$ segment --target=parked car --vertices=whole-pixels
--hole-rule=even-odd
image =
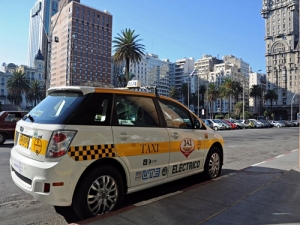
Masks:
[[[231,126],[231,129],[236,129],[236,124],[230,122],[224,119],[222,121],[227,124]]]
[[[208,119],[208,121],[212,122],[213,129],[216,130],[225,130],[225,127],[223,123],[217,119]]]
[[[23,116],[27,114],[27,112],[23,111],[1,111],[0,114],[0,144],[3,144],[6,140],[7,139],[13,139],[14,137],[16,122],[22,118]]]
[[[294,125],[295,126],[299,126],[299,122],[296,120],[292,120],[292,122]]]
[[[232,128],[230,127],[232,126],[226,123],[222,120],[218,119],[215,119],[215,121],[217,121],[224,125],[226,131],[227,130],[231,130]]]
[[[237,121],[238,120],[232,119],[228,119],[228,121],[235,124],[238,129],[245,129],[246,128],[245,124],[242,123]]]
[[[244,124],[245,128],[249,128],[250,127],[248,123],[247,122],[249,121],[241,119],[239,120],[238,121],[238,122]]]
[[[207,119],[203,119],[203,121],[207,127],[211,128],[212,130],[213,128],[213,123]]]
[[[271,122],[274,126],[275,127],[279,128],[282,127],[286,127],[285,123],[278,121],[271,121]]]
[[[262,128],[263,127],[263,123],[260,122],[255,119],[249,119],[249,125],[253,128]]]
[[[224,157],[223,152],[224,141],[221,135],[206,127],[198,117],[182,104],[171,98],[150,93],[109,88],[78,86],[61,86],[49,88],[47,97],[35,107],[16,124],[15,141],[10,154],[10,172],[13,182],[24,191],[32,195],[36,200],[46,204],[52,205],[57,209],[64,207],[71,207],[80,220],[100,214],[107,213],[121,205],[125,194],[131,193],[202,172],[209,179],[218,178],[221,172]]]

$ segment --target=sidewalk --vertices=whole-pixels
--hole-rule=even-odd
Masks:
[[[173,193],[151,202],[142,202],[131,207],[131,209],[122,210],[99,216],[77,223],[93,225],[100,224],[112,225],[119,224],[141,224],[145,225],[164,224],[203,224],[207,225],[224,224],[234,224],[238,225],[245,224],[251,224],[255,225],[262,224],[300,224],[300,169],[298,166],[298,151],[294,150],[289,153],[252,166],[237,172],[219,178],[204,185],[191,189]]]

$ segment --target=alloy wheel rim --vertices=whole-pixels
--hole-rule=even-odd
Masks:
[[[91,212],[95,215],[100,214],[104,214],[109,212],[112,210],[116,203],[118,198],[118,191],[116,181],[111,177],[107,175],[103,175],[95,180],[92,184],[88,191],[87,200],[88,206]]]
[[[220,158],[218,154],[217,153],[213,153],[211,157],[210,156],[209,165],[209,174],[211,178],[213,178],[217,177],[218,174],[220,169]]]

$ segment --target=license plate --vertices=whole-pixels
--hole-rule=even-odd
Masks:
[[[24,148],[28,148],[30,137],[26,136],[22,134],[20,134],[19,141],[19,145],[23,146]]]

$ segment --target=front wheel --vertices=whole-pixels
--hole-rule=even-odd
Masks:
[[[217,125],[216,127],[215,125],[214,130],[217,131],[218,129]]]
[[[217,147],[213,147],[209,152],[207,156],[204,168],[204,174],[205,178],[209,179],[213,179],[219,176],[220,176],[221,171],[222,167],[222,163],[221,150]]]
[[[76,214],[77,214],[80,219],[85,219],[96,215],[103,214],[107,213],[115,209],[122,203],[124,196],[124,184],[122,178],[120,174],[113,166],[105,165],[93,170],[88,174],[80,181],[79,185],[76,189],[73,199],[72,205]]]

